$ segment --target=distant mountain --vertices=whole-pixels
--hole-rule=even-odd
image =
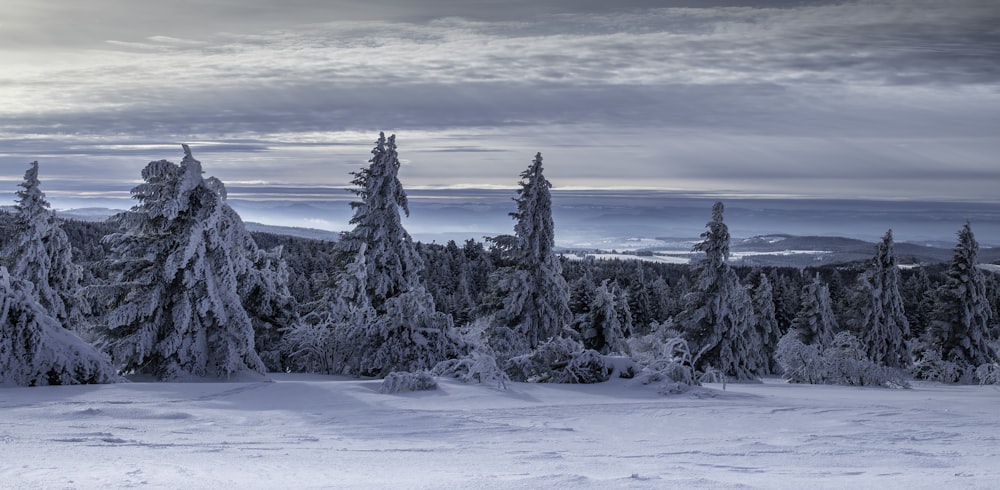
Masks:
[[[733,240],[731,246],[731,262],[735,265],[801,267],[849,263],[871,259],[876,246],[874,242],[836,236],[800,236],[785,234],[768,234]],[[652,239],[624,239],[607,242],[603,245],[614,243],[614,249],[619,252],[607,253],[613,247],[603,246],[596,249],[564,248],[565,252],[575,257],[592,256],[597,259],[632,258],[662,262],[683,263],[696,256],[691,250],[691,245],[697,241],[673,237],[659,237]],[[901,265],[931,264],[951,261],[953,253],[951,247],[938,247],[919,244],[896,242],[895,247],[898,260]],[[982,264],[1000,263],[1000,248],[985,247],[980,249],[979,259]]]
[[[271,225],[253,222],[244,222],[247,229],[252,232],[259,232],[318,240],[331,241],[338,241],[341,233],[332,231],[302,227]],[[57,215],[61,218],[79,221],[96,222],[104,221],[123,210],[118,209],[93,207],[57,211]],[[10,211],[14,210],[14,206],[3,206]]]
[[[331,241],[331,242],[339,240],[340,233],[331,231],[307,228],[293,227],[270,225],[252,222],[244,222],[248,231],[267,233],[277,235],[283,235],[316,240]]]
[[[556,209],[557,244],[561,250],[581,256],[597,254],[603,257],[614,250],[661,261],[682,262],[691,258],[691,247],[705,224],[690,200],[641,200],[617,198],[604,202],[595,195],[564,196],[565,203]],[[872,219],[861,215],[862,204],[852,203],[848,210],[840,202],[836,212],[815,214],[815,209],[796,202],[779,210],[743,207],[748,201],[728,207],[727,221],[744,224],[730,227],[732,235],[750,237],[732,240],[732,263],[747,265],[800,267],[851,262],[870,259],[875,249],[874,237],[881,225],[867,224],[869,231],[859,238],[839,236],[839,232],[812,234],[795,217],[829,225],[833,216],[838,229],[851,230]],[[411,202],[413,216],[404,222],[415,240],[427,243],[476,239],[510,232],[512,227],[507,211],[509,195],[495,196],[464,195],[457,200],[452,196],[417,195]],[[251,231],[330,241],[339,239],[338,229],[347,229],[351,211],[345,202],[267,202],[231,200]],[[951,260],[953,244],[943,239],[951,233],[948,229],[934,233],[896,233],[897,240],[906,237],[914,241],[896,241],[896,252],[901,264],[939,263]],[[1000,263],[1000,247],[990,247],[993,227],[985,208],[977,208],[983,232],[979,259],[982,264]],[[61,217],[83,221],[101,221],[122,210],[102,207],[81,207],[57,212]],[[929,210],[920,221],[918,212],[904,208],[894,210],[901,223],[938,223],[943,219]],[[761,229],[786,228],[778,233],[761,233]]]

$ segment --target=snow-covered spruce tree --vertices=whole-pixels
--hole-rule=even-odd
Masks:
[[[878,364],[894,367],[904,367],[911,363],[905,342],[909,335],[909,325],[906,317],[900,292],[900,276],[896,261],[892,231],[888,230],[877,246],[875,254],[868,267],[859,278],[861,292],[860,303],[861,307],[860,338],[869,359]]]
[[[41,306],[30,292],[33,287],[25,281],[10,278],[6,267],[0,267],[0,385],[28,386],[103,383],[116,381],[117,376],[106,356],[65,328]]]
[[[243,242],[250,263],[245,272],[238,279],[240,297],[253,326],[255,344],[255,348],[269,372],[284,372],[289,366],[289,352],[284,349],[283,335],[287,331],[294,328],[301,322],[298,313],[298,304],[288,287],[289,272],[287,263],[282,258],[283,249],[279,247],[269,250],[260,250],[252,239]]]
[[[18,199],[14,216],[15,232],[3,249],[3,261],[13,278],[23,280],[32,285],[31,294],[44,309],[63,326],[85,337],[90,337],[90,328],[85,316],[90,309],[80,295],[82,270],[73,260],[73,249],[68,238],[41,191],[38,176],[39,165],[36,161],[31,163],[20,186],[24,189],[17,192]]]
[[[498,272],[502,277],[495,281],[503,302],[502,308],[496,315],[499,327],[512,329],[515,334],[525,339],[528,348],[533,349],[551,338],[561,337],[563,328],[568,326],[573,317],[569,307],[569,289],[562,273],[562,267],[554,250],[554,226],[552,216],[550,182],[543,176],[542,157],[538,152],[527,170],[521,173],[520,189],[516,198],[517,211],[509,214],[516,222],[512,240],[493,240],[494,244],[503,247],[513,267]]]
[[[791,329],[789,333],[795,335],[803,344],[817,346],[821,350],[829,346],[833,339],[835,333],[839,328],[832,309],[832,302],[827,286],[822,282],[818,272],[810,282],[804,286],[802,291],[800,309],[792,321]]]
[[[767,361],[765,372],[773,372],[773,355],[776,350],[781,337],[781,333],[776,317],[772,286],[766,274],[762,273],[759,276],[759,285],[753,290],[752,300],[756,321],[755,329],[761,337],[763,352]]]
[[[402,225],[400,210],[409,215],[407,196],[398,178],[399,163],[394,134],[388,138],[381,132],[373,150],[369,166],[354,173],[354,192],[360,199],[351,203],[355,213],[350,222],[355,227],[342,236],[337,246],[352,259],[338,279],[341,288],[332,308],[334,328],[349,328],[342,340],[348,343],[351,353],[343,366],[333,366],[338,370],[383,377],[394,371],[430,370],[440,361],[460,355],[463,346],[453,328],[451,317],[436,311],[434,300],[419,278],[423,262],[410,236]]]
[[[110,264],[115,272],[114,282],[99,289],[109,304],[103,328],[112,357],[122,371],[153,375],[166,380],[187,378],[191,376],[226,378],[242,372],[264,373],[265,368],[254,348],[253,326],[240,298],[239,281],[253,265],[247,256],[247,244],[236,241],[250,239],[239,217],[224,201],[220,181],[202,178],[202,164],[193,158],[188,147],[183,145],[185,155],[180,165],[164,160],[151,162],[142,171],[143,183],[132,189],[132,196],[140,203],[116,217],[122,231],[105,237],[112,250]]]
[[[677,317],[677,323],[692,347],[694,368],[704,373],[713,370],[739,380],[754,379],[766,369],[767,360],[763,353],[762,338],[755,328],[756,321],[750,296],[746,287],[741,284],[736,273],[728,264],[730,235],[723,219],[724,205],[718,201],[713,207],[713,218],[707,225],[708,230],[701,234],[703,240],[694,247],[695,252],[704,252],[704,256],[695,266],[697,277],[689,292],[683,297],[684,309]]]
[[[609,280],[605,280],[594,292],[586,319],[581,326],[581,336],[585,348],[594,350],[604,354],[612,354],[625,355],[629,354],[629,347],[625,340],[624,332],[628,326],[623,325],[622,318],[626,316],[628,307],[627,300],[617,286],[609,285]]]
[[[986,293],[984,276],[977,267],[978,245],[968,221],[958,233],[958,240],[945,282],[938,290],[936,306],[929,331],[930,343],[940,348],[941,357],[945,361],[955,363],[962,372],[960,382],[972,382],[976,367],[996,360],[997,354],[991,348],[988,334],[992,313]]]

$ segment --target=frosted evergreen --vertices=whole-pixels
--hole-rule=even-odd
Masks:
[[[892,367],[903,367],[911,363],[905,342],[909,335],[909,324],[904,310],[903,301],[900,291],[900,274],[897,266],[892,233],[890,229],[878,244],[875,255],[860,278],[862,301],[862,320],[860,326],[860,339],[864,346],[869,359],[876,363]]]
[[[929,333],[933,342],[940,347],[943,360],[958,364],[966,373],[964,381],[971,381],[972,371],[978,366],[995,361],[997,356],[989,344],[989,330],[992,314],[982,273],[977,267],[978,244],[968,221],[958,233],[958,240],[945,282],[939,289],[934,319]]]
[[[462,345],[454,332],[451,316],[436,311],[433,296],[427,291],[420,277],[424,264],[410,236],[402,225],[400,210],[409,215],[407,196],[397,176],[400,167],[394,135],[387,138],[380,132],[367,167],[354,173],[354,192],[360,199],[351,203],[355,213],[350,222],[355,228],[344,234],[338,245],[340,251],[352,258],[338,278],[339,290],[337,296],[328,302],[330,312],[324,328],[339,330],[330,336],[339,340],[335,348],[348,349],[330,361],[334,370],[385,376],[394,371],[413,371],[430,370],[440,361],[459,355]]]
[[[741,284],[736,273],[727,263],[730,237],[727,226],[723,220],[724,205],[718,201],[713,207],[713,218],[707,225],[708,230],[702,233],[702,241],[694,246],[694,250],[705,254],[695,265],[697,279],[683,299],[685,309],[678,315],[677,322],[692,347],[694,368],[703,372],[715,370],[738,379],[753,379],[766,370],[767,360],[762,347],[762,338],[755,328],[756,320],[750,295],[746,287]]]
[[[629,319],[627,297],[615,286],[609,285],[609,281],[605,280],[594,292],[589,308],[589,312],[582,328],[581,336],[585,348],[597,351],[603,354],[614,354],[625,355],[629,354],[629,347],[625,340],[625,334],[629,326],[622,320]]]
[[[800,308],[792,322],[792,328],[796,330],[799,340],[804,344],[818,346],[821,350],[831,345],[835,332],[840,330],[832,309],[832,303],[828,287],[822,282],[817,272],[812,281],[803,287]]]
[[[282,350],[284,333],[298,325],[301,321],[297,313],[298,305],[288,287],[289,274],[288,265],[282,257],[282,251],[280,247],[270,250],[260,250],[247,232],[245,239],[240,240],[250,264],[238,280],[240,297],[253,326],[256,350],[269,371],[283,371],[289,367],[288,352]],[[245,233],[245,228],[240,228]]]
[[[562,274],[562,267],[554,250],[554,228],[550,189],[552,184],[543,176],[542,157],[538,152],[528,168],[521,175],[520,189],[516,198],[517,210],[509,215],[516,220],[513,236],[494,240],[494,244],[505,250],[513,267],[504,271],[495,285],[504,298],[502,309],[496,316],[501,325],[512,329],[526,339],[528,347],[533,348],[550,339],[560,337],[564,328],[568,326],[573,317],[569,307],[569,288]]]
[[[183,379],[191,376],[226,378],[245,371],[263,373],[265,368],[254,348],[253,324],[244,307],[240,293],[240,278],[247,277],[254,265],[248,252],[254,248],[240,218],[225,202],[218,181],[203,179],[201,164],[184,145],[185,157],[179,165],[163,160],[149,163],[142,171],[143,182],[132,190],[132,196],[140,203],[116,217],[122,230],[105,238],[113,252],[114,282],[103,289],[109,307],[104,328],[112,357],[123,371],[151,374],[163,379]]]
[[[766,359],[766,372],[773,372],[771,365],[771,356],[776,350],[781,337],[780,327],[776,318],[772,286],[766,274],[761,273],[759,277],[759,284],[754,290],[752,296],[753,309],[755,314],[756,322],[755,330],[760,335],[764,354]]]
[[[23,280],[32,285],[30,293],[43,308],[61,325],[85,336],[90,336],[89,327],[84,315],[89,313],[89,305],[80,297],[82,270],[73,260],[73,249],[66,234],[49,206],[41,189],[38,177],[39,164],[35,161],[31,163],[20,185],[23,189],[17,192],[18,199],[14,218],[15,228],[13,236],[3,249],[3,261],[13,278]]]
[[[5,267],[0,267],[0,385],[28,386],[103,383],[111,382],[117,379],[115,371],[106,356],[65,328],[41,306],[30,292],[31,286],[27,281],[12,279]]]

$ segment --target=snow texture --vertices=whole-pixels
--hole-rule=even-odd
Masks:
[[[381,381],[329,376],[274,374],[272,383],[127,383],[108,385],[0,389],[0,486],[12,488],[219,488],[486,489],[509,490],[547,488],[600,489],[694,489],[995,488],[1000,476],[995,387],[917,382],[910,391],[837,386],[787,384],[766,378],[763,384],[712,385],[665,397],[652,386],[618,378],[596,385],[513,384],[505,391],[439,378],[437,390],[380,395]]]

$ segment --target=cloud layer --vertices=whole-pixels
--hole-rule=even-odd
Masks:
[[[209,171],[225,181],[340,185],[365,161],[378,129],[398,133],[406,185],[511,185],[536,150],[545,154],[549,178],[558,186],[632,186],[748,194],[982,200],[997,201],[1000,112],[1000,10],[989,0],[818,2],[712,2],[627,2],[608,7],[596,2],[416,2],[339,2],[337,11],[320,1],[299,0],[278,11],[264,2],[190,2],[145,10],[123,1],[91,2],[90,18],[73,2],[18,2],[0,24],[0,95],[0,164],[16,177],[28,160],[42,159],[42,173],[63,189],[128,187],[148,160],[177,157],[176,142],[190,142]]]

